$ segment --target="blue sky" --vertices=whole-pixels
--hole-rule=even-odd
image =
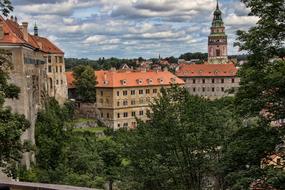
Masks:
[[[162,57],[171,56],[178,56],[183,53],[188,52],[207,52],[207,38],[212,18],[212,14],[216,5],[216,0],[12,0],[15,10],[13,15],[18,17],[19,22],[26,21],[30,23],[29,28],[32,33],[35,21],[39,28],[40,35],[47,37],[65,51],[66,57],[74,57],[95,59],[101,57],[135,58],[141,56],[146,58],[157,57],[160,53]],[[238,54],[237,48],[232,47],[236,37],[235,32],[239,29],[246,30],[257,22],[257,18],[247,16],[249,10],[244,7],[244,5],[237,0],[220,0],[220,6],[223,12],[223,17],[229,39],[229,54]]]

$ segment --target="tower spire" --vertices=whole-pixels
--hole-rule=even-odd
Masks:
[[[36,23],[35,21],[34,30],[34,36],[38,36],[38,28]]]
[[[219,0],[217,0],[217,2],[216,9],[219,10]]]

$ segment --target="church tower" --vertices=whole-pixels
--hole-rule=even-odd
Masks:
[[[217,2],[216,10],[215,10],[211,28],[211,33],[208,38],[208,63],[211,64],[224,64],[228,62],[228,57],[227,40],[227,36],[225,33],[225,28],[224,23],[222,19],[222,13],[219,7],[219,3]]]

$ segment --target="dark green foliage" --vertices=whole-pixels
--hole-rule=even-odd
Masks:
[[[73,69],[74,80],[74,84],[76,89],[76,93],[78,97],[78,101],[79,100],[83,102],[92,103],[96,102],[96,78],[95,73],[93,68],[89,66],[79,65]]]
[[[257,121],[255,125],[251,123],[248,127],[241,129],[231,137],[231,141],[225,144],[222,166],[225,177],[225,188],[234,189],[249,189],[250,184],[257,180],[262,180],[265,188],[271,185],[278,189],[284,189],[284,178],[285,172],[276,168],[260,168],[261,160],[273,154],[276,154],[276,148],[284,137],[284,132],[283,128],[273,128],[270,125],[271,121],[285,118],[285,93],[284,89],[285,85],[285,64],[284,60],[276,59],[281,55],[285,37],[284,22],[285,13],[284,0],[242,0],[247,7],[251,9],[250,15],[258,16],[260,19],[255,27],[251,28],[248,32],[242,31],[238,31],[238,41],[236,44],[242,50],[246,50],[249,54],[247,64],[243,65],[239,73],[241,80],[240,87],[234,102],[240,115],[244,117],[244,121],[248,121],[248,118],[255,117]]]
[[[180,55],[179,59],[184,59],[188,61],[191,61],[189,60],[194,59],[207,60],[208,56],[208,54],[206,53],[197,52],[195,53],[187,53]]]
[[[99,58],[98,60],[82,59],[70,58],[66,58],[65,61],[66,69],[69,70],[73,70],[73,68],[79,65],[88,65],[94,69],[97,70],[103,69],[104,70],[108,70],[112,68],[120,69],[124,64],[126,64],[130,67],[136,68],[139,66],[136,64],[136,60],[131,59],[127,59],[109,58],[111,59]],[[144,59],[140,58],[138,59],[141,61]]]
[[[84,132],[79,132],[73,129],[72,118],[73,120],[74,107],[71,102],[65,103],[62,108],[54,99],[50,99],[46,104],[44,109],[38,115],[36,126],[36,143],[37,147],[36,156],[37,161],[30,171],[22,168],[19,171],[20,180],[27,181],[47,183],[64,184],[87,187],[97,187],[102,188],[105,183],[109,182],[111,187],[115,180],[117,180],[119,175],[119,171],[122,161],[119,145],[117,144],[109,138],[103,139],[98,139],[95,133],[86,131]]]
[[[261,168],[261,160],[269,155],[274,154],[275,146],[282,141],[279,139],[277,130],[273,128],[264,126],[251,126],[242,128],[232,135],[228,142],[225,143],[224,148],[223,158],[221,164],[221,168],[223,168],[226,174],[224,187],[231,187],[234,189],[242,189],[249,186],[255,180],[263,178],[264,172]]]
[[[13,11],[14,8],[13,7],[10,0],[0,0],[0,3],[1,11],[4,16],[8,16],[11,11]]]
[[[192,96],[185,90],[174,87],[168,90],[162,90],[162,97],[156,101],[152,108],[150,115],[150,121],[144,123],[140,123],[137,130],[129,132],[131,137],[124,141],[127,158],[130,161],[128,166],[131,174],[128,176],[127,181],[135,185],[134,189],[192,189],[198,190],[205,187],[205,180],[209,177],[219,177],[217,170],[217,164],[221,153],[219,148],[227,137],[229,132],[235,128],[229,113],[224,109],[216,109],[211,102],[202,98]]]
[[[0,167],[5,169],[4,170],[8,175],[12,177],[16,177],[15,172],[16,167],[19,163],[22,157],[23,152],[25,152],[26,148],[29,148],[25,145],[28,145],[21,142],[21,136],[25,130],[29,127],[29,123],[25,118],[24,116],[19,116],[21,115],[11,113],[10,109],[1,108],[0,113]]]
[[[35,133],[36,139],[37,150],[36,154],[37,166],[43,169],[48,170],[54,170],[59,167],[62,162],[62,153],[64,149],[68,140],[68,136],[65,131],[67,130],[65,127],[66,118],[66,114],[60,106],[55,99],[51,99],[45,104],[45,110],[38,113],[36,125],[36,129]]]
[[[101,142],[100,140],[100,145],[98,151],[99,154],[104,164],[103,173],[103,175],[106,181],[108,181],[109,185],[109,189],[112,190],[113,188],[113,183],[117,180],[119,179],[122,163],[122,158],[120,152],[120,144],[117,143],[112,140],[102,140]]]
[[[285,66],[284,61],[269,61],[271,59],[279,56],[280,49],[284,45],[285,33],[285,24],[284,19],[285,15],[284,0],[273,0],[267,1],[257,0],[243,0],[247,7],[251,8],[251,15],[259,16],[260,19],[255,27],[251,28],[248,32],[238,31],[238,42],[236,43],[242,51],[243,50],[250,52],[249,59],[249,63],[243,66],[240,72],[241,80],[241,86],[237,96],[237,105],[239,105],[239,109],[243,115],[254,116],[259,114],[262,109],[266,109],[274,115],[271,119],[276,119],[285,118],[284,105],[285,105],[284,98],[285,97],[284,90],[284,76]],[[278,108],[281,112],[279,113],[275,113]]]
[[[7,75],[12,67],[12,63],[10,62],[11,58],[11,53],[8,51],[0,49],[0,54],[0,113],[0,168],[3,168],[8,175],[12,177],[17,177],[15,172],[16,168],[20,161],[22,157],[23,152],[28,151],[30,147],[28,142],[22,143],[21,140],[21,136],[25,130],[29,127],[29,123],[24,116],[12,113],[10,109],[3,106],[4,102],[5,102],[5,98],[17,98],[20,91],[20,89],[14,85],[8,83],[9,76]]]

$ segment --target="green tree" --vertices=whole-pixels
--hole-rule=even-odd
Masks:
[[[79,100],[80,100],[83,102],[94,103],[96,100],[96,78],[95,73],[92,67],[80,65],[80,66],[75,67],[73,70],[74,79],[75,79],[74,83]]]
[[[280,48],[284,47],[285,32],[284,28],[285,24],[284,17],[285,15],[284,0],[271,0],[267,1],[259,0],[242,0],[247,7],[251,9],[250,15],[258,16],[260,18],[256,26],[252,28],[247,32],[243,31],[238,31],[238,41],[236,44],[240,49],[249,52],[249,62],[242,67],[240,71],[241,81],[236,100],[236,104],[242,115],[247,116],[257,116],[261,111],[266,109],[272,116],[267,118],[272,121],[273,120],[281,119],[285,118],[285,92],[284,88],[285,82],[285,65],[284,61],[274,61],[272,59],[279,55]]]
[[[274,168],[260,168],[261,159],[271,155],[277,151],[276,146],[281,143],[284,138],[284,127],[273,129],[270,124],[273,121],[285,118],[285,93],[284,89],[285,81],[285,64],[284,60],[276,59],[280,53],[280,48],[284,47],[285,30],[284,29],[285,24],[284,21],[285,13],[284,0],[241,0],[251,10],[249,14],[260,18],[257,24],[248,31],[238,31],[238,41],[236,44],[241,50],[249,52],[248,63],[243,65],[239,72],[241,78],[240,87],[235,100],[235,105],[239,113],[245,121],[251,120],[256,117],[257,121],[255,125],[250,124],[240,130],[232,136],[231,141],[224,146],[224,163],[223,163],[226,181],[225,188],[236,189],[249,189],[249,185],[256,180],[263,180],[265,185],[271,185],[276,188],[280,188],[285,183],[284,178],[284,171]]]
[[[198,190],[204,188],[206,180],[212,177],[218,181],[220,175],[217,171],[221,153],[220,148],[231,132],[234,128],[234,119],[230,118],[230,113],[224,109],[217,109],[214,105],[221,103],[214,103],[199,97],[192,96],[184,89],[174,87],[167,90],[162,90],[161,98],[156,100],[152,106],[149,115],[150,120],[146,123],[140,122],[138,126],[137,130],[131,131],[129,135],[131,136],[125,144],[126,157],[129,162],[129,170],[132,175],[125,178],[129,183],[134,184],[136,189],[188,189]],[[217,181],[216,186],[220,186]]]
[[[100,142],[98,152],[103,162],[104,162],[103,175],[105,179],[109,184],[109,190],[112,190],[114,182],[119,179],[120,173],[120,169],[122,165],[122,160],[120,152],[120,148],[119,144],[114,141],[110,139],[108,139],[99,141]]]
[[[258,124],[259,127],[255,126],[250,126],[242,128],[232,135],[230,139],[225,143],[224,147],[224,151],[223,158],[221,164],[221,168],[223,168],[226,174],[225,179],[225,188],[231,187],[231,189],[247,189],[252,182],[257,179],[263,179],[265,175],[261,168],[261,160],[269,155],[274,153],[274,150],[277,144],[281,142],[276,129],[266,126],[262,126],[262,124]]]
[[[65,124],[67,120],[67,114],[65,110],[61,108],[57,101],[53,97],[45,104],[45,109],[38,113],[35,130],[35,137],[37,149],[36,153],[37,167],[44,171],[42,176],[39,176],[39,180],[42,182],[48,182],[53,183],[61,180],[64,176],[60,175],[65,171],[62,167],[65,162],[65,156],[64,151],[69,138],[70,138],[70,134],[68,133],[68,129]],[[57,170],[60,168],[62,170]]]
[[[11,11],[13,11],[14,8],[13,7],[10,0],[0,0],[0,5],[2,13],[4,16],[8,16]]]
[[[200,52],[190,53],[191,52],[180,55],[179,59],[184,59],[188,61],[191,61],[189,60],[194,59],[207,60],[208,56],[208,54],[206,53],[202,53]]]
[[[21,136],[25,130],[29,127],[29,123],[24,116],[12,113],[10,109],[4,106],[5,98],[18,98],[18,94],[21,90],[13,84],[8,83],[9,73],[12,67],[11,58],[11,52],[1,49],[0,52],[0,167],[5,169],[4,170],[9,176],[16,177],[15,169],[17,165],[20,161],[23,153],[27,150],[27,146],[26,146],[28,142],[24,143],[21,142]]]

